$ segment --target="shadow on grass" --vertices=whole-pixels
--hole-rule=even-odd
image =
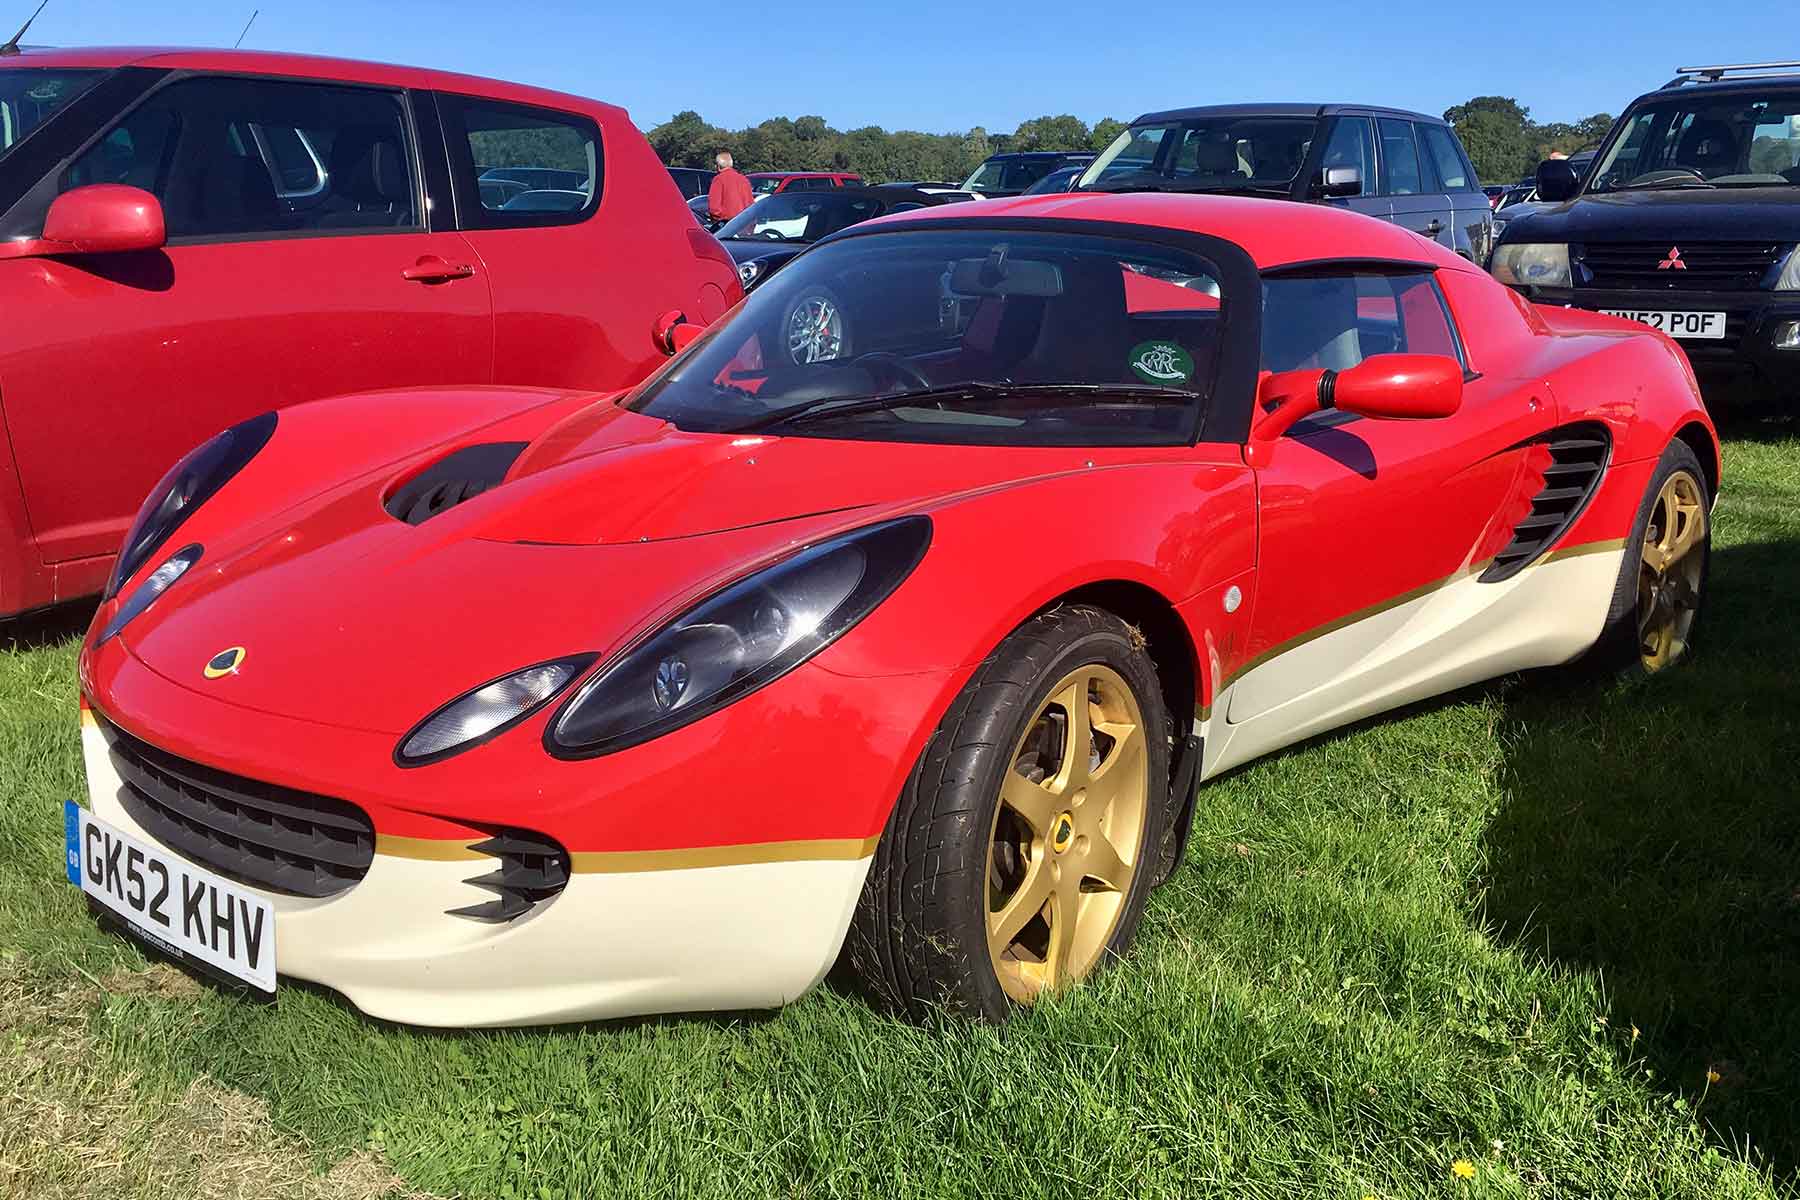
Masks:
[[[98,601],[89,599],[38,610],[11,618],[0,619],[0,652],[14,653],[39,649],[55,645],[71,638],[79,638],[85,632],[95,613]]]
[[[1701,638],[1692,661],[1664,677],[1636,684],[1589,682],[1558,673],[1539,674],[1511,693],[1508,704],[1506,806],[1491,826],[1487,916],[1512,942],[1556,961],[1599,971],[1612,1003],[1613,1023],[1642,1029],[1636,1045],[1660,1083],[1690,1099],[1721,1142],[1751,1143],[1789,1181],[1800,1175],[1800,763],[1800,624],[1792,611],[1800,588],[1800,543],[1773,541],[1716,550]]]

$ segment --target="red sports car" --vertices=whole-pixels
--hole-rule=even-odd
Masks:
[[[70,874],[96,903],[160,945],[266,988],[281,974],[329,985],[370,1015],[428,1025],[476,1025],[777,1005],[805,993],[842,954],[876,994],[910,1013],[938,1004],[997,1020],[1127,949],[1150,888],[1176,864],[1201,780],[1323,730],[1485,677],[1587,657],[1612,668],[1658,672],[1684,656],[1701,602],[1720,455],[1682,352],[1662,334],[1595,314],[1534,308],[1455,255],[1390,224],[1322,207],[1141,194],[1024,199],[903,214],[850,228],[805,253],[630,394],[417,390],[304,405],[242,424],[192,453],[149,498],[130,536],[120,592],[100,608],[80,661],[91,804],[67,809]]]
[[[742,295],[734,262],[685,212],[677,188],[625,112],[608,104],[517,85],[421,69],[245,51],[66,49],[0,54],[0,616],[102,591],[136,504],[168,466],[200,440],[270,407],[397,385],[485,383],[605,389],[634,385],[663,360],[653,324],[670,309],[711,321]]]

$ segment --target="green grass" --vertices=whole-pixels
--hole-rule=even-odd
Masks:
[[[95,929],[60,874],[61,799],[79,791],[71,621],[33,626],[0,662],[0,1006],[55,994],[61,1014],[0,1026],[1,1066],[79,1054],[86,1078],[129,1080],[121,1105],[175,1146],[191,1124],[174,1101],[201,1085],[266,1106],[274,1137],[319,1170],[376,1156],[415,1189],[478,1196],[675,1195],[688,1196],[1752,1196],[1793,1190],[1800,1166],[1800,707],[1800,623],[1800,440],[1770,436],[1730,444],[1703,653],[1671,677],[1631,688],[1550,675],[1503,681],[1314,743],[1208,785],[1186,865],[1154,899],[1130,962],[1003,1029],[902,1025],[829,986],[777,1014],[447,1036],[370,1023],[324,992],[290,986],[268,1007],[204,989],[131,984],[156,975],[132,947]],[[75,1192],[63,1167],[0,1120],[0,1193]],[[93,1193],[155,1194],[159,1185],[96,1156]]]

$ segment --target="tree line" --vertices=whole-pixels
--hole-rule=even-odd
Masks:
[[[872,183],[899,180],[962,181],[989,154],[1038,150],[1103,150],[1127,124],[1109,117],[1090,125],[1074,115],[1045,115],[1022,122],[1012,133],[991,132],[979,125],[963,132],[931,133],[866,126],[843,132],[829,125],[823,116],[777,117],[734,131],[711,124],[690,109],[649,130],[648,139],[668,166],[710,168],[716,152],[729,150],[742,170],[820,170],[856,172]],[[1442,115],[1456,128],[1483,181],[1504,183],[1523,177],[1554,150],[1569,154],[1597,143],[1611,124],[1611,115],[1597,114],[1574,123],[1532,122],[1528,109],[1509,97],[1483,96],[1451,108]]]

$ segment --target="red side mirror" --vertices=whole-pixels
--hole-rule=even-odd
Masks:
[[[670,357],[678,354],[699,337],[705,330],[706,324],[691,322],[681,310],[669,310],[658,317],[653,323],[652,336],[657,347]]]
[[[1338,373],[1331,386],[1329,403],[1338,409],[1371,418],[1424,419],[1448,417],[1458,411],[1462,399],[1463,367],[1454,359],[1439,355],[1413,354],[1383,354],[1370,357],[1358,365]]]
[[[165,218],[158,199],[146,190],[122,185],[98,184],[74,189],[55,198],[47,212],[42,241],[53,245],[45,249],[50,253],[109,254],[152,250],[162,247],[166,241]]]

